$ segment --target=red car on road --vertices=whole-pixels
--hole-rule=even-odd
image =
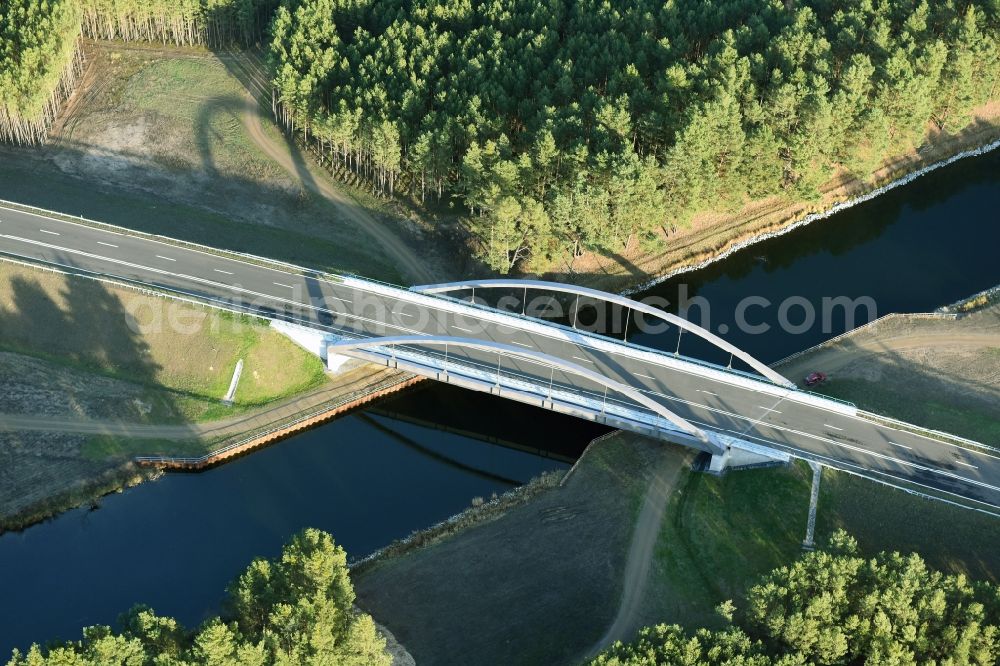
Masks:
[[[827,379],[827,374],[818,371],[810,373],[804,380],[805,385],[810,387],[815,386],[823,382]]]

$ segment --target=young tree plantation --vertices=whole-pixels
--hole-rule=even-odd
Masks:
[[[470,213],[483,244],[483,256],[493,268],[505,273],[525,258],[552,259],[589,248],[617,254],[639,240],[661,238],[664,225],[683,223],[699,209],[741,205],[746,199],[784,193],[800,198],[813,196],[838,164],[864,177],[884,158],[911,149],[923,141],[929,121],[953,132],[969,123],[971,109],[995,96],[1000,68],[996,3],[899,0],[825,1],[690,0],[605,2],[548,0],[477,2],[421,0],[285,0],[274,15],[271,55],[283,121],[322,149],[335,164],[364,176],[378,192],[391,193],[402,183],[421,199],[451,196]]]
[[[50,0],[44,3],[33,0],[5,0],[0,5],[0,139],[23,144],[38,143],[44,140],[60,106],[71,93],[83,68],[76,42],[80,32],[80,7],[72,0]]]

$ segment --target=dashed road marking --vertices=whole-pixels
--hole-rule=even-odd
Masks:
[[[655,381],[655,378],[651,376],[645,374],[639,373],[633,373],[637,376],[649,379]]]
[[[889,441],[888,443],[894,446],[905,449],[910,450],[912,450],[912,447]]]
[[[978,469],[978,466],[965,462],[956,460],[955,462],[960,465],[966,466],[974,469]]]
[[[573,356],[572,358],[589,363],[594,364],[595,362],[589,359],[577,356]]]
[[[273,284],[287,288],[291,289],[295,288],[291,285],[285,284],[283,283],[273,282]]]
[[[61,234],[57,232],[51,231],[44,229],[39,229],[40,232],[52,235],[60,236]]]
[[[710,391],[701,389],[697,389],[697,391],[706,394],[718,397],[717,394]]]
[[[516,341],[510,341],[514,344],[524,347],[528,348],[532,348],[534,346],[529,344]]]
[[[834,430],[841,431],[844,429],[839,427],[838,427],[828,424],[823,424],[825,428],[826,427]]]
[[[453,324],[452,327],[467,333],[471,333],[474,332],[470,329],[469,329],[456,325]]]
[[[233,275],[233,272],[223,270],[219,269],[212,269],[216,272],[228,275]]]
[[[767,407],[759,406],[759,409],[761,409],[765,411],[774,412],[774,413],[781,414],[782,412],[776,409]]]
[[[158,258],[169,261],[174,262],[177,260],[175,259],[160,255],[154,255]]]
[[[97,244],[105,246],[114,248],[118,248],[118,245],[113,244],[101,241],[97,241]]]

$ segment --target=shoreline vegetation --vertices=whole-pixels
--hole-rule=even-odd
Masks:
[[[984,132],[975,134],[975,139],[968,142],[958,142],[953,147],[960,149],[949,155],[934,145],[926,145],[916,160],[894,160],[906,162],[906,166],[894,171],[887,168],[885,179],[869,183],[856,179],[840,185],[837,189],[847,192],[843,198],[835,198],[818,208],[793,202],[781,209],[764,215],[762,228],[741,236],[729,237],[723,235],[717,240],[722,243],[714,250],[704,253],[699,251],[686,258],[681,258],[666,264],[666,271],[638,284],[621,283],[616,287],[622,295],[631,295],[645,291],[678,275],[699,270],[727,258],[733,254],[758,243],[784,235],[802,227],[830,218],[840,212],[874,199],[891,190],[908,185],[923,176],[961,160],[984,155],[1000,148],[1000,114],[998,114]],[[605,282],[616,283],[619,276],[607,275],[594,281],[596,285]],[[714,236],[709,236],[705,242],[712,245]],[[638,259],[634,265],[643,266],[643,259]],[[759,218],[753,218],[745,224],[752,225]],[[986,137],[986,143],[979,143],[980,137]],[[772,218],[779,221],[766,222]]]
[[[15,648],[7,666],[32,666],[74,664],[93,666],[116,664],[184,663],[193,666],[292,664],[355,664],[369,666],[392,666],[394,654],[406,657],[396,644],[392,654],[387,649],[387,636],[381,635],[372,617],[358,610],[354,604],[356,596],[346,566],[346,553],[328,533],[308,528],[292,536],[277,558],[256,558],[227,586],[222,613],[206,619],[197,627],[186,628],[173,617],[158,615],[153,608],[139,604],[122,613],[114,630],[107,625],[83,628],[81,639],[30,645],[24,653]]]

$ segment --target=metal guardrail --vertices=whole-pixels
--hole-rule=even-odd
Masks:
[[[881,422],[892,427],[913,432],[917,434],[923,434],[929,438],[941,440],[949,440],[957,445],[1000,455],[1000,448],[995,447],[987,444],[942,431],[928,428],[864,410],[859,410],[858,415],[875,422]]]
[[[265,266],[278,267],[286,271],[291,270],[300,274],[310,274],[319,276],[336,275],[331,273],[249,253],[219,248],[160,234],[155,234],[96,220],[82,216],[78,216],[0,198],[0,206],[27,212],[42,214],[46,216],[123,235],[144,239],[216,255]]]
[[[302,415],[298,415],[291,420],[254,433],[232,443],[196,457],[168,456],[137,456],[132,459],[136,462],[147,463],[156,463],[189,464],[194,465],[203,464],[212,459],[257,440],[287,429],[355,401],[364,396],[379,392],[410,380],[410,378],[393,378],[379,383],[367,389],[360,395],[348,396],[326,403],[321,407]]]

